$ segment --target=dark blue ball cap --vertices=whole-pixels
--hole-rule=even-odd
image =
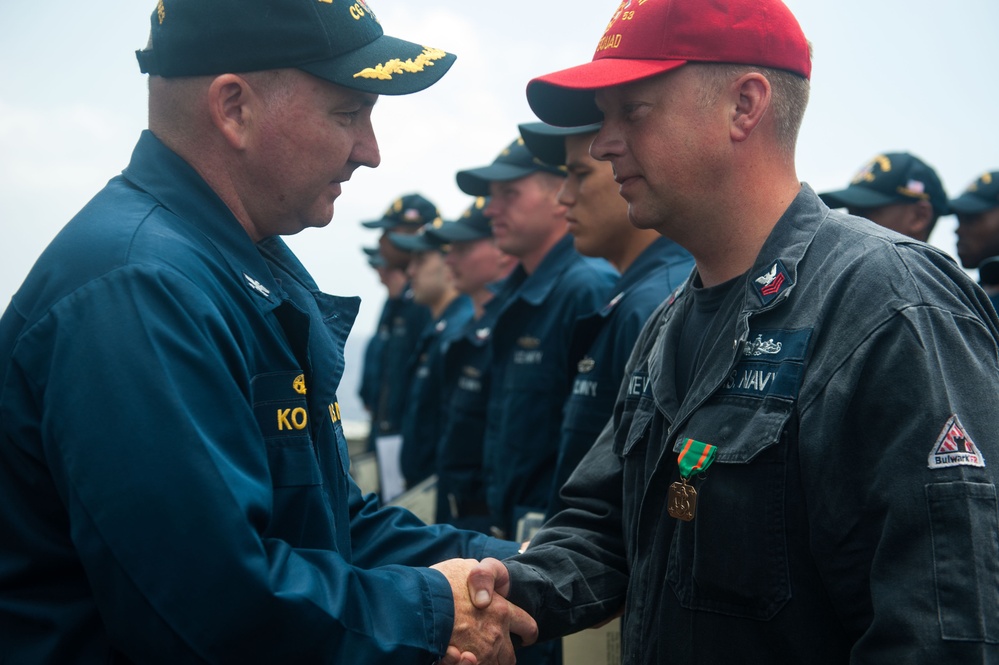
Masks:
[[[485,215],[485,211],[489,204],[490,199],[486,197],[477,197],[458,219],[451,221],[447,221],[442,225],[427,229],[427,234],[436,238],[442,243],[465,242],[473,241],[492,237],[492,226],[489,218]]]
[[[831,208],[856,208],[867,209],[902,203],[913,203],[923,200],[930,202],[937,216],[947,215],[949,210],[947,197],[940,179],[934,169],[921,159],[907,152],[880,154],[871,160],[856,174],[848,187],[842,190],[820,193],[819,197]]]
[[[413,93],[432,85],[444,75],[456,57],[439,49],[427,47],[385,35],[376,17],[364,0],[345,2],[338,0],[159,0],[151,18],[151,30],[148,45],[136,53],[141,72],[164,77],[202,76],[288,68],[297,68],[346,88],[382,95],[397,95]]]
[[[564,168],[546,163],[531,153],[525,144],[523,138],[518,137],[498,155],[490,165],[461,171],[456,174],[457,185],[463,192],[472,196],[481,197],[490,195],[490,182],[507,182],[520,179],[538,172],[545,172],[564,177],[566,173]]]
[[[999,171],[992,171],[983,174],[978,178],[958,197],[950,201],[950,208],[952,212],[959,214],[979,214],[999,207]]]
[[[381,267],[385,265],[384,256],[383,258],[378,247],[369,248],[361,248],[370,267],[375,268]]]
[[[576,136],[596,133],[601,127],[603,123],[598,123],[576,127],[558,127],[542,122],[533,122],[518,125],[522,139],[530,152],[539,159],[547,164],[560,166],[565,164],[566,158],[565,138],[569,136]]]
[[[390,229],[400,227],[420,227],[428,223],[432,223],[440,220],[440,215],[436,206],[422,195],[417,193],[410,193],[402,196],[393,201],[380,219],[362,222],[362,226],[371,229]]]
[[[431,233],[432,230],[442,227],[444,223],[442,219],[438,217],[433,221],[420,227],[415,234],[393,233],[388,234],[389,241],[398,249],[405,252],[413,252],[442,251],[444,243]]]

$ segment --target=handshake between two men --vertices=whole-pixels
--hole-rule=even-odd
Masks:
[[[488,558],[480,562],[473,559],[453,559],[430,566],[447,577],[454,597],[455,613],[454,624],[450,644],[440,665],[511,665],[516,662],[514,651],[514,635],[518,641],[517,646],[529,646],[536,641],[538,634],[537,623],[523,610],[505,599],[509,591],[509,576],[506,568],[499,560]]]

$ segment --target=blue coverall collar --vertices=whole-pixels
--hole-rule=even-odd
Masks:
[[[121,174],[124,178],[146,192],[177,217],[178,221],[191,224],[207,237],[222,254],[238,280],[261,297],[256,299],[264,311],[275,308],[281,301],[281,286],[275,281],[256,246],[232,212],[197,172],[182,158],[166,146],[148,129],[141,133],[128,166]],[[284,242],[279,239],[272,239],[271,245]]]

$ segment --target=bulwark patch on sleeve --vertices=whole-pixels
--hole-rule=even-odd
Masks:
[[[970,437],[955,413],[948,419],[931,451],[928,460],[931,469],[961,466],[985,467],[985,461],[980,451]]]

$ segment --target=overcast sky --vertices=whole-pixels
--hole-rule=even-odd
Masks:
[[[332,224],[288,239],[324,290],[341,295],[362,295],[363,304],[348,351],[353,357],[373,329],[384,294],[359,249],[376,241],[375,232],[360,228],[359,221],[376,218],[399,195],[417,190],[438,204],[445,218],[457,216],[469,201],[453,182],[456,170],[487,164],[516,134],[517,123],[534,120],[523,92],[529,78],[589,60],[618,0],[550,0],[544,3],[458,2],[442,0],[370,0],[386,33],[455,52],[459,59],[444,80],[421,94],[380,99],[373,118],[383,157],[379,169],[357,171],[338,200]],[[814,47],[811,100],[798,146],[798,176],[819,191],[842,187],[876,153],[909,150],[936,167],[950,196],[955,196],[982,171],[999,169],[999,87],[997,83],[999,4],[996,0],[824,0],[787,0]],[[127,162],[137,136],[145,126],[145,76],[139,73],[133,51],[145,45],[154,2],[135,0],[16,2],[0,2],[0,304],[4,308],[39,253],[66,221]],[[953,217],[943,218],[930,241],[953,254]],[[349,404],[355,391],[357,363],[352,357],[340,401]]]

